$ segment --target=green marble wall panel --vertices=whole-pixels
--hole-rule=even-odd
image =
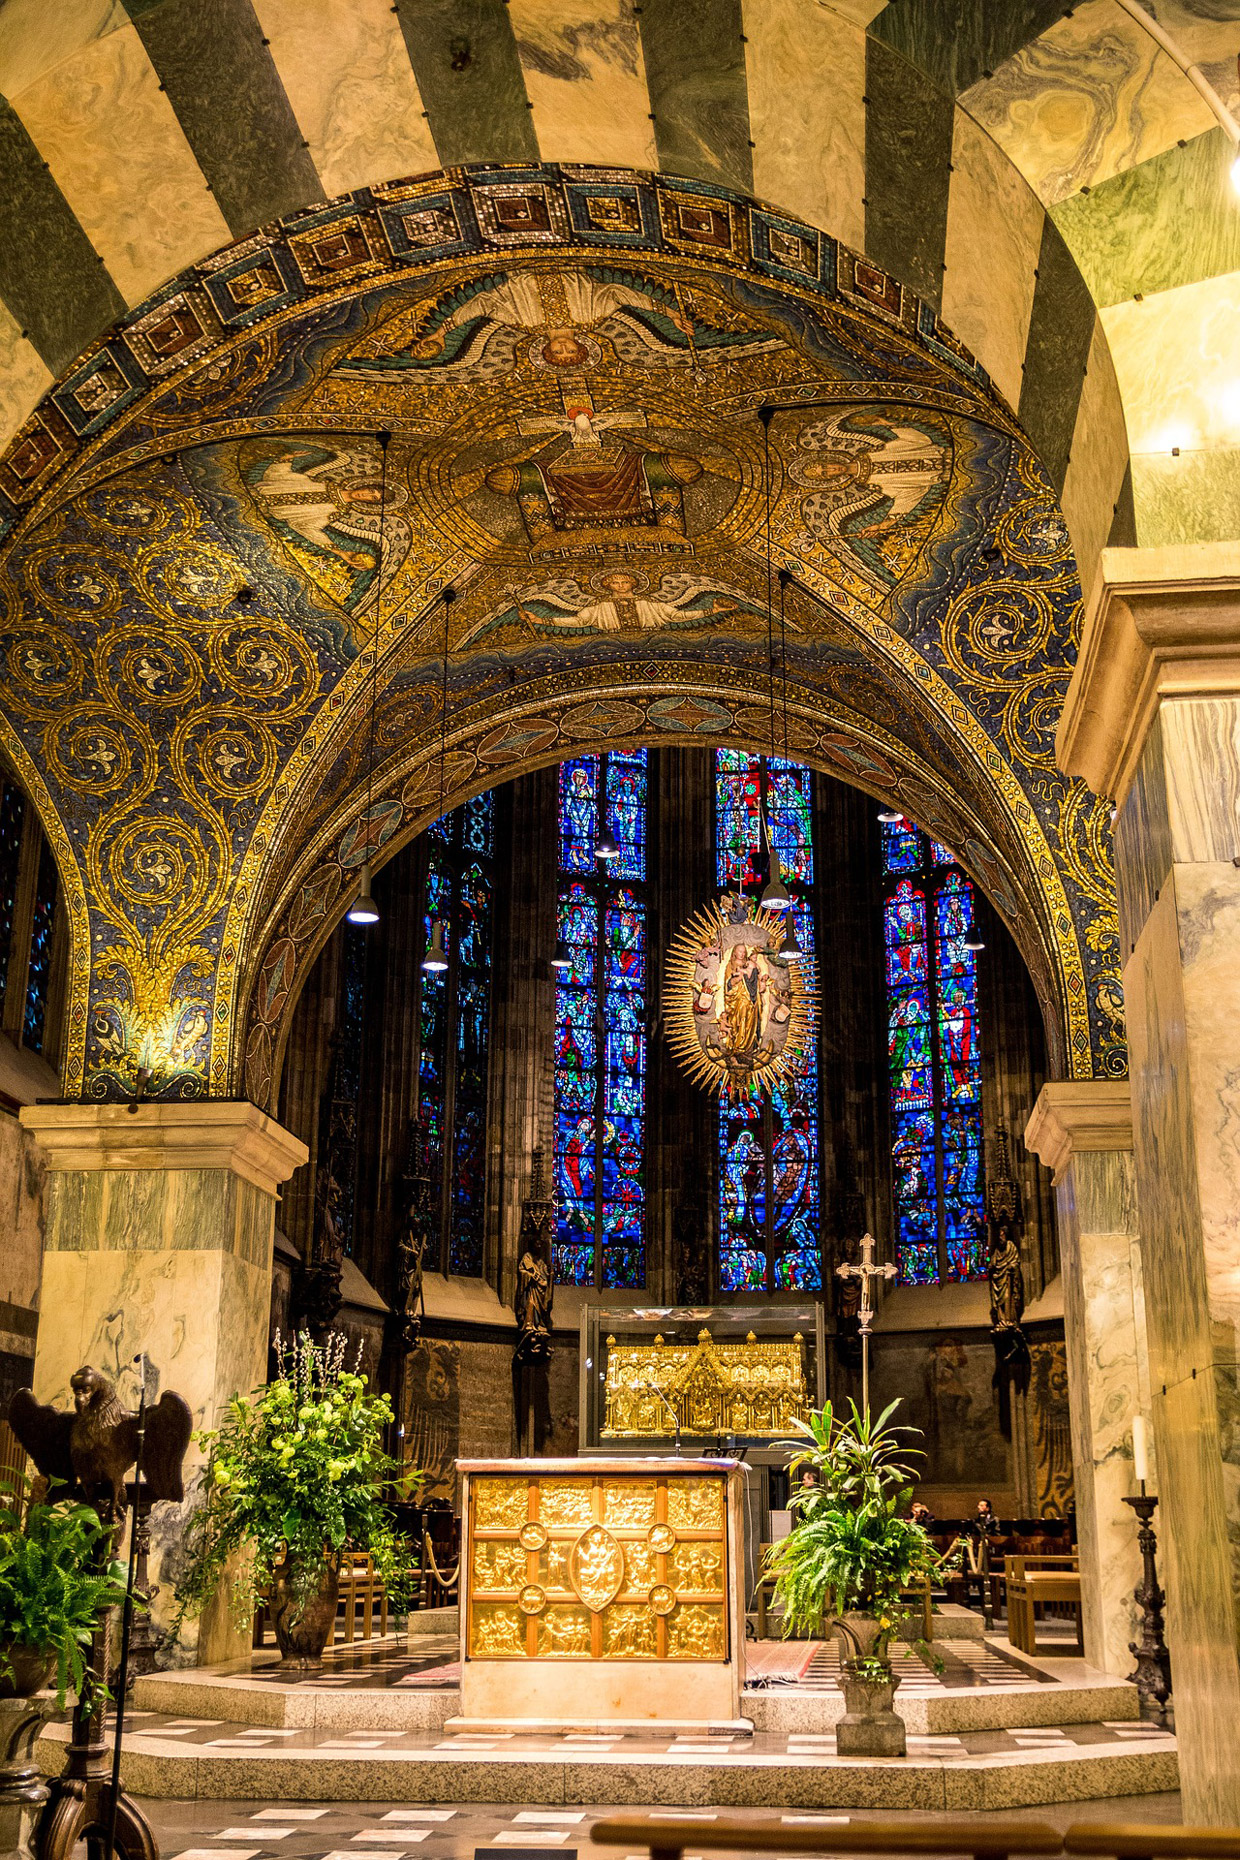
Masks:
[[[1061,0],[1005,0],[998,6],[991,0],[954,0],[945,7],[942,0],[892,0],[873,19],[868,30],[926,73],[943,90],[954,95],[993,73],[995,69],[1027,43],[1036,38],[1064,12]]]
[[[937,309],[941,308],[955,111],[949,98],[919,70],[881,41],[871,37],[867,42],[866,93],[866,253],[875,262],[915,290]]]
[[[324,200],[323,188],[249,0],[125,0],[126,6],[205,177],[234,236],[242,236],[266,220],[292,213]]]
[[[272,1216],[270,1198],[226,1169],[147,1171],[54,1171],[47,1180],[48,1218],[47,1250],[95,1253],[103,1251],[165,1249],[172,1251],[223,1250],[261,1268],[269,1265]]]
[[[719,182],[749,193],[754,188],[741,0],[643,0],[640,18],[641,37],[660,168],[668,174]]]
[[[467,161],[520,162],[538,160],[539,152],[512,25],[503,0],[397,0],[397,13],[441,165],[446,166]]]
[[[1230,539],[1240,536],[1240,450],[1205,450],[1197,452],[1135,455],[1131,463],[1136,539],[1143,546]]]
[[[54,180],[24,125],[8,101],[0,97],[0,171],[4,176],[6,213],[5,236],[0,242],[0,296],[21,333],[25,332],[48,370],[57,375],[99,331],[122,314],[126,303]]]
[[[1099,1669],[1124,1678],[1132,1665],[1128,1647],[1136,1628],[1133,1594],[1141,1572],[1132,1514],[1121,1504],[1124,1496],[1136,1490],[1132,1458],[1132,1414],[1144,1408],[1137,1340],[1134,1266],[1137,1214],[1132,1151],[1076,1152],[1056,1190],[1061,1261],[1084,1634],[1086,1660]]]
[[[1018,414],[1057,492],[1064,486],[1096,320],[1095,307],[1071,253],[1050,217],[1044,222]]]
[[[1099,306],[1113,304],[1137,292],[1151,294],[1240,269],[1240,214],[1229,175],[1235,149],[1221,128],[1215,128],[1059,203],[1051,210]]]

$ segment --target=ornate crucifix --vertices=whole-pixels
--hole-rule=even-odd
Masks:
[[[872,1282],[876,1279],[893,1279],[896,1275],[896,1267],[890,1263],[879,1265],[875,1262],[875,1240],[867,1231],[860,1243],[861,1260],[859,1264],[844,1263],[836,1269],[837,1276],[845,1280],[855,1278],[860,1280],[861,1301],[858,1314],[862,1354],[862,1409],[868,1415],[869,1407],[869,1353],[870,1335],[875,1309],[871,1294]]]

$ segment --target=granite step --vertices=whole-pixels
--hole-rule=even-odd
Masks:
[[[179,1724],[136,1719],[126,1736],[121,1781],[136,1795],[187,1800],[436,1803],[451,1802],[684,1807],[878,1808],[979,1810],[1165,1792],[1179,1786],[1175,1739],[1145,1727],[1102,1723],[1057,1729],[963,1733],[957,1738],[912,1738],[906,1759],[841,1759],[832,1735],[671,1740],[657,1737],[452,1737],[423,1732],[341,1736],[217,1723]],[[69,1734],[67,1724],[49,1726],[37,1750],[47,1773],[59,1771]]]

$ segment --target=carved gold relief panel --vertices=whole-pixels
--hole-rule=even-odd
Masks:
[[[608,1336],[603,1439],[670,1437],[678,1420],[683,1433],[705,1436],[728,1434],[769,1436],[785,1434],[808,1415],[809,1400],[804,1368],[802,1336],[759,1341],[752,1332],[742,1341],[716,1342],[704,1328],[694,1344],[668,1343],[657,1334],[650,1342],[620,1343]]]
[[[531,1476],[521,1473],[476,1476],[471,1483],[467,1655],[479,1659],[534,1658],[722,1661],[728,1657],[728,1560],[725,1495],[726,1473],[715,1477],[689,1473],[635,1474],[632,1478]]]

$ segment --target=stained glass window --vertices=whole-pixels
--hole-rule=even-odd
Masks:
[[[25,797],[14,783],[0,779],[0,1014],[3,1014],[6,982],[11,959],[25,812]]]
[[[423,899],[423,949],[429,941],[435,919],[443,923],[448,969],[438,973],[420,970],[419,1116],[424,1129],[433,1208],[439,1209],[441,1270],[478,1277],[483,1272],[492,915],[493,798],[489,791],[435,822],[427,834],[427,860]]]
[[[555,1051],[555,1167],[557,1222],[554,1263],[557,1282],[597,1287],[640,1287],[645,1282],[645,1142],[647,954],[646,879],[647,762],[644,752],[577,759],[560,765],[558,935],[570,962],[557,973]],[[619,847],[617,858],[603,863],[595,859],[595,846],[606,825]]]
[[[816,1038],[812,1037],[798,1055],[795,1069],[768,1094],[720,1106],[718,1117],[719,1167],[719,1266],[721,1290],[728,1292],[816,1289],[821,1286],[821,1240],[820,1094]],[[721,886],[747,885],[766,878],[768,863],[762,843],[765,820],[793,899],[797,933],[808,968],[814,961],[812,789],[811,771],[801,765],[738,751],[716,751],[716,872]]]
[[[977,952],[966,946],[974,924],[974,890],[949,849],[904,820],[883,823],[884,911],[893,1182],[897,1261],[901,1280],[918,1285],[985,1277],[984,1200],[981,1110],[981,1065],[977,1018]]]

